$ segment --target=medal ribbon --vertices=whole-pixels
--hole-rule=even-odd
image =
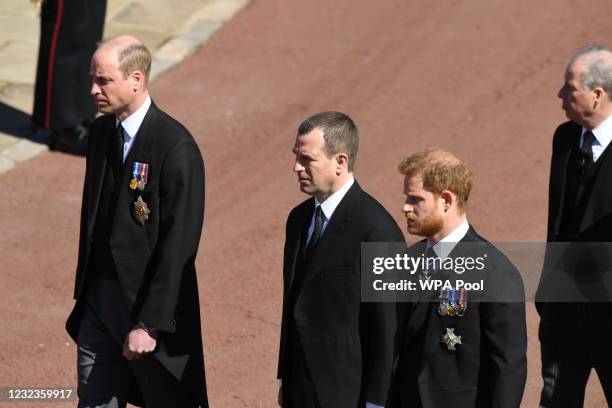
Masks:
[[[459,295],[458,304],[460,308],[464,310],[467,309],[467,290],[464,288],[460,288],[459,291]]]
[[[140,179],[145,184],[146,184],[148,180],[148,164],[143,163],[139,163],[140,165],[140,173],[139,171]]]
[[[439,298],[442,300],[448,300],[449,296],[449,289],[441,289],[440,292]]]
[[[450,304],[454,307],[458,306],[457,305],[457,290],[455,289],[450,289],[448,299]]]
[[[132,179],[137,180],[140,172],[141,163],[137,162],[134,162],[133,165],[132,175]]]

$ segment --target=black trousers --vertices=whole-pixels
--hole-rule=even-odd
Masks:
[[[608,403],[612,403],[612,322],[609,303],[547,303],[543,304],[539,333],[541,348],[543,387],[540,404],[544,408],[554,408],[563,407],[582,408],[584,403],[585,388],[592,369],[596,370]]]
[[[89,72],[91,57],[102,37],[107,0],[46,0],[43,4],[41,12],[40,39],[33,111],[33,122],[36,126],[45,128],[62,129],[82,124],[85,120],[92,119],[98,110],[90,94],[91,80]]]
[[[140,359],[128,361],[122,355],[122,341],[118,341],[115,332],[119,323],[113,322],[111,326],[104,322],[91,306],[85,304],[79,329],[77,362],[78,382],[77,392],[79,399],[78,408],[125,408],[128,401],[133,401],[134,395],[138,395],[138,400],[142,399],[146,408],[194,408],[198,406],[175,378],[150,354]]]

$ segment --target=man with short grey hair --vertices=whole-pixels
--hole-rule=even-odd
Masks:
[[[589,45],[579,49],[566,68],[565,81],[558,94],[562,101],[562,107],[570,121],[559,126],[554,134],[550,179],[547,241],[577,243],[578,247],[594,242],[612,242],[612,189],[608,186],[612,175],[612,155],[608,152],[612,134],[612,52],[598,45]],[[541,344],[543,387],[540,405],[545,408],[566,407],[583,407],[585,388],[592,368],[596,369],[608,401],[612,402],[612,311],[611,302],[574,303],[569,298],[557,303],[546,302],[546,282],[555,282],[554,276],[547,280],[543,274],[537,306],[541,318],[539,334]],[[579,274],[598,275],[595,263],[589,266],[582,262]],[[564,262],[563,267],[568,273],[568,262]]]

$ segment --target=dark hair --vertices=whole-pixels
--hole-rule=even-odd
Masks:
[[[359,141],[358,129],[352,119],[347,115],[343,113],[334,111],[327,111],[318,113],[303,121],[298,128],[298,135],[304,135],[310,132],[316,128],[320,128],[323,133],[323,138],[325,143],[324,150],[327,157],[330,158],[339,153],[345,153],[348,157],[348,171],[353,173],[357,157]]]

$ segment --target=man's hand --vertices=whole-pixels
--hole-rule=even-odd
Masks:
[[[141,326],[137,326],[129,332],[123,346],[123,356],[128,360],[137,359],[142,357],[146,354],[151,352],[156,348],[157,331],[146,332]]]

